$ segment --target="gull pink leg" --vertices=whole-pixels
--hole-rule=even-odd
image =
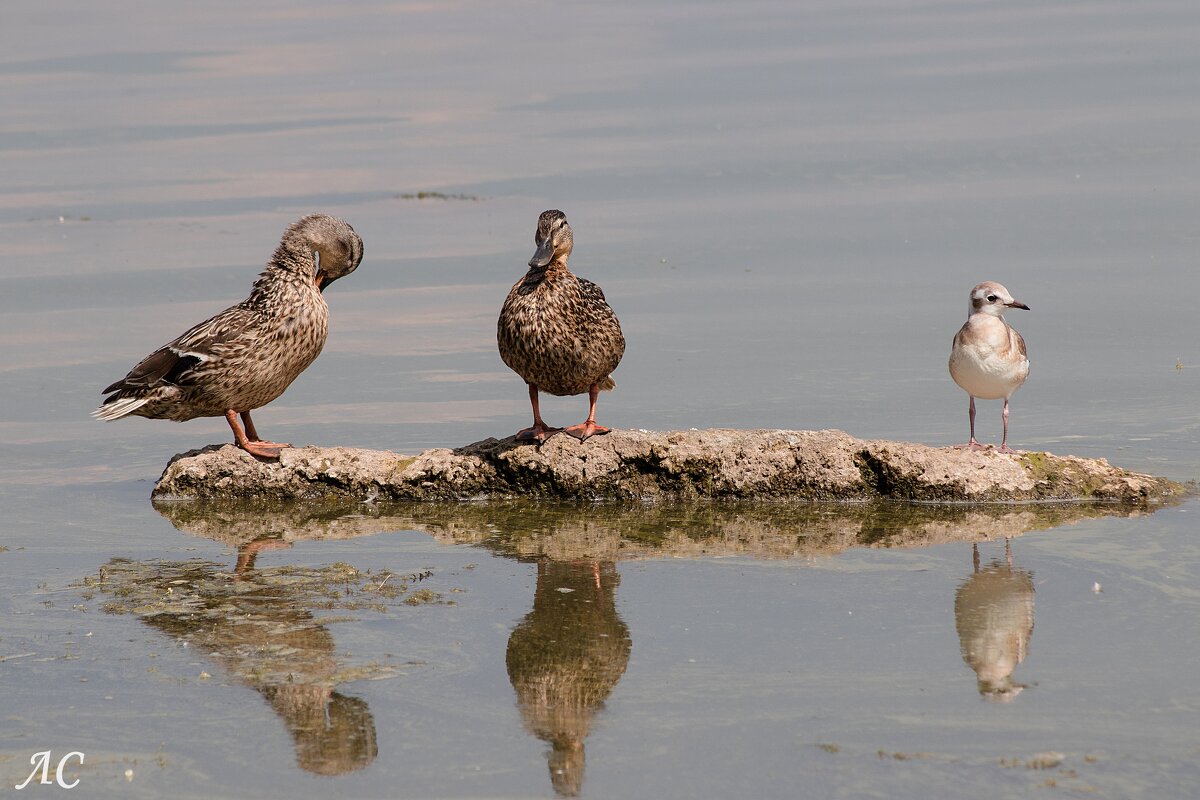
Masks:
[[[1002,444],[998,451],[1002,453],[1013,453],[1018,452],[1007,447],[1007,435],[1009,416],[1009,400],[1005,398],[1002,415],[1003,423],[1003,433]]]
[[[970,435],[969,442],[963,445],[956,445],[956,449],[983,449],[983,446],[978,443],[974,434],[974,429],[976,413],[975,403],[973,395],[969,395],[970,400],[969,405]]]

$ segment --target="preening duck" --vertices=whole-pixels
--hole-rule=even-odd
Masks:
[[[274,459],[288,444],[260,440],[249,413],[278,398],[321,352],[328,332],[328,308],[321,292],[332,282],[356,270],[363,256],[362,240],[346,221],[315,213],[290,224],[269,263],[254,283],[248,299],[195,326],[143,359],[125,376],[102,391],[109,395],[92,415],[100,420],[115,420],[128,415],[184,421],[198,417],[224,416],[230,425],[237,445],[255,456]]]

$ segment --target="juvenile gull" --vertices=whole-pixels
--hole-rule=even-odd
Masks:
[[[949,361],[951,378],[969,395],[970,440],[963,447],[982,449],[975,437],[975,399],[1003,399],[1003,437],[999,452],[1012,453],[1007,442],[1010,397],[1025,381],[1030,371],[1026,345],[1021,335],[1006,322],[1003,313],[1010,308],[1029,309],[1027,305],[1014,299],[1005,287],[996,282],[986,281],[974,287],[970,293],[968,320],[955,335]]]

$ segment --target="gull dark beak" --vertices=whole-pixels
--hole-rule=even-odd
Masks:
[[[1026,304],[1015,300],[1010,303],[1004,304],[1009,308],[1016,308],[1026,310],[1030,310]]]
[[[553,246],[549,238],[539,243],[535,253],[528,263],[529,267],[545,267],[552,261],[554,252]]]

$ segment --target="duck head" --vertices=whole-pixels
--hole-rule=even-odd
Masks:
[[[309,272],[318,289],[322,290],[335,280],[351,273],[357,268],[363,258],[363,244],[360,237],[350,225],[341,219],[321,214],[313,214],[302,218],[290,226],[285,233],[279,249],[287,256],[275,259],[279,263]]]
[[[566,262],[573,248],[573,235],[564,213],[558,210],[547,210],[540,215],[534,238],[537,249],[527,265],[534,268],[543,268],[554,262]]]

